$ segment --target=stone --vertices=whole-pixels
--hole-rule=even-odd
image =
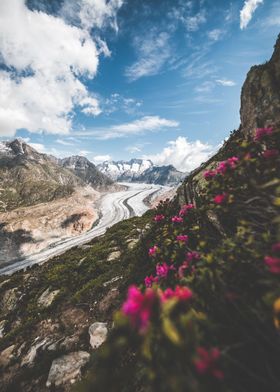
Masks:
[[[107,260],[107,261],[111,262],[109,261],[114,261],[120,257],[121,256],[121,252],[118,250],[111,252],[108,257]]]
[[[131,239],[133,240],[128,240],[128,249],[132,250],[133,249],[134,249],[137,244],[138,244],[139,240],[140,239]]]
[[[112,279],[103,283],[104,288],[105,287],[123,278],[122,276],[117,276],[113,278]]]
[[[111,307],[114,303],[116,299],[119,295],[120,294],[118,289],[116,288],[112,288],[112,289],[108,291],[108,292],[102,299],[99,303],[98,306],[98,310],[101,312],[105,313],[109,311]]]
[[[61,356],[53,361],[49,372],[48,377],[46,384],[47,387],[51,387],[52,385],[56,387],[69,383],[74,383],[81,375],[81,369],[89,360],[90,354],[84,351],[76,351],[78,352],[73,352],[69,354]]]
[[[71,335],[73,336],[68,336],[61,342],[60,347],[60,348],[64,349],[68,351],[75,349],[78,344],[80,339],[79,335]]]
[[[0,367],[4,367],[8,366],[11,361],[14,357],[13,352],[15,348],[15,345],[11,345],[1,352],[0,357]]]
[[[4,335],[4,332],[7,321],[8,320],[4,320],[0,321],[0,337],[1,339]]]
[[[38,305],[46,308],[50,306],[60,291],[61,290],[58,290],[50,291],[50,288],[48,288],[42,293],[38,300]]]
[[[41,341],[37,342],[36,344],[32,345],[28,352],[24,357],[22,360],[21,365],[22,366],[26,366],[30,367],[33,366],[36,356],[37,358],[38,351],[41,347],[45,346],[48,344],[48,340],[46,338]],[[34,344],[38,339],[39,338],[36,338]]]
[[[106,340],[108,332],[107,325],[107,323],[101,322],[95,322],[89,327],[90,343],[92,347],[92,348],[96,349],[97,348]]]
[[[2,307],[5,312],[14,310],[17,304],[20,294],[17,288],[14,288],[7,290],[4,294],[2,301]]]

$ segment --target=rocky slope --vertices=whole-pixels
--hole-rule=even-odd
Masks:
[[[25,392],[70,390],[72,383],[87,369],[87,376],[77,390],[82,391],[135,392],[190,391],[194,392],[231,391],[278,391],[280,383],[278,366],[280,313],[279,259],[272,247],[279,239],[279,140],[280,130],[277,126],[278,118],[276,113],[275,134],[263,144],[245,138],[253,132],[242,125],[229,139],[216,155],[190,175],[179,189],[177,199],[171,203],[162,203],[156,212],[151,210],[144,216],[119,223],[103,236],[80,248],[75,248],[45,264],[0,280],[1,307],[0,332],[3,336],[0,342],[2,375],[0,384],[3,391],[19,390]],[[152,330],[137,332],[142,320],[136,312],[134,325],[119,312],[114,319],[114,325],[107,342],[97,351],[95,347],[103,340],[113,323],[113,313],[125,299],[127,288],[133,283],[142,287],[142,292],[137,291],[131,312],[143,305],[143,321],[156,309],[151,322]],[[144,295],[144,277],[155,273],[156,267],[161,280],[162,298],[168,300],[158,309],[158,296]],[[203,171],[218,167],[219,162],[235,155],[239,157],[239,162],[226,173],[209,183],[204,177]],[[253,114],[257,124],[270,122],[274,108],[270,107],[262,113]],[[188,291],[176,291],[182,296],[183,302],[172,296],[176,285],[190,287],[193,292],[191,299]],[[213,202],[214,196],[223,192],[227,192],[226,203],[217,204]],[[242,90],[243,112],[247,110],[245,102],[251,102],[255,97],[245,96]],[[196,207],[187,211],[181,206],[194,201]],[[275,268],[273,273],[264,261],[264,256]],[[274,156],[267,157],[263,153],[274,149]],[[273,101],[276,106],[280,101],[279,91]],[[188,239],[175,240],[184,234],[189,235]],[[170,267],[165,279],[166,268],[163,261]],[[271,98],[263,91],[264,101]],[[185,253],[195,251],[200,252],[191,256]],[[182,279],[178,280],[179,266]],[[248,84],[248,91],[255,91]],[[176,213],[177,221],[171,219]],[[159,248],[149,252],[155,245]],[[264,102],[255,102],[261,107]],[[174,260],[174,269],[169,261]],[[278,39],[276,53],[280,45]],[[157,221],[152,220],[157,213]]]
[[[94,188],[99,190],[103,190],[110,186],[114,184],[114,181],[99,171],[95,165],[86,158],[82,156],[72,156],[67,158],[61,159],[58,162],[61,166],[69,170],[74,173],[77,177],[81,178],[85,183],[90,185]]]
[[[169,165],[167,166],[153,166],[144,171],[142,174],[137,177],[137,179],[133,179],[133,181],[148,183],[152,183],[156,184],[174,186],[178,185],[187,175],[178,171],[173,165]]]
[[[129,161],[113,161],[111,162],[107,161],[99,165],[98,164],[98,169],[103,173],[110,177],[111,179],[119,181],[134,182],[153,183],[163,185],[177,185],[187,174],[180,172],[171,165],[167,166],[155,166],[150,160],[136,159],[132,159]]]
[[[69,195],[73,192],[75,187],[83,185],[83,181],[68,170],[57,165],[54,159],[45,154],[41,154],[20,139],[15,139],[14,141],[1,143],[0,148],[0,211],[8,211],[21,206],[28,206],[36,204],[40,202],[46,202]]]
[[[76,156],[63,159],[58,159],[50,155],[40,153],[20,139],[16,139],[10,142],[0,142],[0,211],[8,211],[18,207],[34,205],[40,203],[49,202],[69,195],[73,193],[76,187],[91,185],[94,189],[102,191],[110,189],[117,190],[112,180],[100,172],[93,163],[81,156]]]

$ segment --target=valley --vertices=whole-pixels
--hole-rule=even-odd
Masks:
[[[105,233],[106,229],[120,221],[135,216],[140,216],[148,210],[149,206],[144,202],[150,195],[153,200],[157,196],[169,191],[170,187],[150,184],[136,184],[125,183],[120,184],[127,189],[113,193],[107,193],[100,197],[96,196],[95,210],[91,211],[91,215],[87,220],[84,228],[81,233],[70,231],[58,232],[56,237],[49,227],[44,234],[44,240],[39,241],[40,245],[36,244],[36,234],[38,239],[38,233],[35,232],[35,238],[30,237],[30,233],[26,232],[21,238],[19,243],[12,242],[6,233],[5,237],[8,238],[8,244],[0,254],[0,267],[2,263],[0,274],[11,274],[32,265],[45,262],[50,258],[62,254],[67,250],[75,246],[80,246],[94,238]],[[70,221],[72,217],[79,215],[72,207],[70,210],[72,215],[67,219]],[[14,254],[13,246],[17,248],[17,257],[10,258],[10,254]],[[6,252],[9,246],[11,247],[10,252]],[[88,226],[91,221],[91,228]],[[28,218],[30,224],[30,215]],[[15,217],[18,223],[19,219]],[[37,220],[36,225],[39,225]]]

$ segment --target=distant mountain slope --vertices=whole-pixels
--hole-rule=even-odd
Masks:
[[[67,158],[61,159],[58,163],[63,167],[69,170],[85,182],[85,183],[90,185],[95,188],[104,188],[108,186],[113,185],[114,181],[104,174],[99,171],[95,165],[86,158],[82,156],[72,156]]]
[[[42,202],[47,202],[71,194],[76,186],[83,185],[83,181],[67,169],[61,167],[56,163],[54,158],[38,152],[20,139],[16,139],[11,142],[0,142],[0,211],[7,211],[22,206],[27,206]]]
[[[113,161],[111,162],[107,161],[97,166],[100,171],[108,176],[112,179],[120,181],[153,183],[164,185],[175,185],[179,183],[185,176],[185,174],[176,170],[172,165],[166,166],[156,166],[149,160],[136,159],[132,159],[129,161]]]
[[[138,175],[137,181],[141,182],[158,184],[167,185],[176,185],[182,180],[185,178],[186,174],[178,171],[174,166],[170,165],[166,166],[155,166],[151,167],[145,171],[139,176]]]
[[[100,172],[95,165],[84,157],[79,156],[75,156],[63,159],[59,159],[49,155],[40,153],[19,138],[11,141],[0,142],[0,212],[14,209],[21,206],[28,206],[44,202],[48,202],[72,194],[75,188],[79,186],[91,185],[95,189],[103,189],[114,184],[112,180]]]

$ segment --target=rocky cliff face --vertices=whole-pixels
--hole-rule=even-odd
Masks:
[[[280,36],[279,34],[271,59],[264,64],[252,67],[248,73],[241,92],[241,102],[240,115],[241,123],[239,129],[232,132],[230,137],[216,154],[206,162],[192,172],[186,179],[182,185],[178,190],[177,197],[179,204],[183,204],[187,202],[199,202],[199,197],[200,191],[206,184],[202,174],[204,170],[211,169],[216,166],[218,162],[223,160],[229,156],[233,155],[232,147],[236,139],[240,136],[245,138],[251,136],[257,127],[261,127],[273,124],[276,126],[280,124]],[[212,222],[216,221],[215,216],[208,217]]]
[[[240,110],[241,126],[242,131],[247,135],[251,133],[256,127],[261,127],[280,122],[280,34],[276,43],[274,52],[270,60],[265,64],[252,67],[248,74],[242,89],[241,98],[241,108]]]

